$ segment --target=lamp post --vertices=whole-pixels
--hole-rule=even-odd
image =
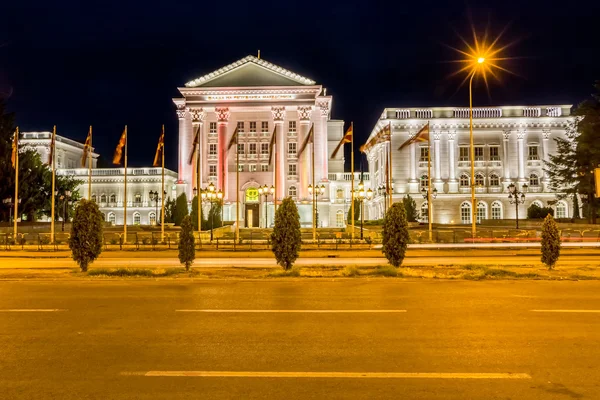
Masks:
[[[384,198],[384,216],[387,211],[388,205],[387,201],[388,191],[387,185],[382,185],[377,188],[377,192],[378,194],[383,196]]]
[[[63,215],[61,227],[61,231],[65,232],[64,231],[65,225],[65,221],[67,217],[67,205],[71,197],[71,191],[68,190],[61,194],[59,198],[63,203]],[[54,193],[58,196],[58,190]]]
[[[265,228],[268,228],[268,205],[267,200],[269,195],[270,195],[274,196],[275,190],[275,186],[271,185],[270,189],[266,183],[263,187],[258,187],[259,196],[262,195],[264,196],[265,210]]]
[[[312,197],[313,195],[313,190],[315,193],[315,197],[313,198],[318,199],[319,194],[320,195],[324,195],[325,193],[325,186],[322,184],[321,186],[315,185],[315,188],[313,188],[312,184],[308,184],[308,191],[310,196]],[[318,224],[318,207],[316,207],[316,213],[315,211],[316,217],[315,226],[319,225]]]
[[[13,200],[12,197],[8,197],[10,198],[3,199],[2,203],[9,207],[9,222],[12,222],[12,209],[14,206]],[[21,199],[20,198],[18,202],[19,204],[21,203]],[[16,219],[16,216],[15,217]]]
[[[519,204],[523,204],[525,201],[525,193],[527,192],[528,184],[522,184],[522,189],[520,192],[517,186],[513,182],[508,186],[509,196],[508,196],[510,204],[515,204],[516,218],[516,229],[519,229],[519,213],[518,215],[519,208]]]
[[[369,188],[366,192],[364,189],[364,183],[362,178],[358,185],[358,187],[355,191],[355,198],[358,199],[361,205],[361,220],[360,239],[363,240],[364,213],[364,200],[370,200],[373,196],[373,191]]]
[[[216,203],[221,203],[223,198],[223,193],[221,190],[217,190],[214,184],[211,182],[208,187],[200,191],[201,195],[202,202],[210,202],[211,206],[209,211],[211,223],[210,239],[212,243],[213,238],[214,218],[214,213],[212,212],[213,204]]]
[[[151,191],[150,190],[149,195],[151,201],[155,201],[155,218],[154,225],[156,225],[158,220],[158,203],[160,200],[158,191]]]
[[[438,193],[437,188],[433,187],[433,191],[428,183],[427,189],[424,187],[421,188],[421,193],[423,197],[427,202],[427,209],[428,215],[427,213],[428,223],[428,231],[429,241],[432,242],[432,204],[432,200],[436,198]]]

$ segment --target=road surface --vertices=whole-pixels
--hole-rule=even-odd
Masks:
[[[174,282],[168,281],[0,282],[0,398],[7,399],[350,399],[597,399],[600,392],[600,282],[560,282],[522,281],[488,282],[396,281],[377,279],[373,280],[299,280]]]

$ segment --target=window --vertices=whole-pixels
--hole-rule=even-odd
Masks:
[[[429,148],[427,147],[420,147],[420,157],[419,161],[422,162],[427,162],[428,160]]]
[[[149,221],[150,225],[155,225],[156,223],[156,216],[155,212],[150,212],[149,215]]]
[[[105,203],[107,202],[107,198],[106,194],[102,194],[100,197],[100,203]]]
[[[464,173],[460,176],[459,185],[460,183],[460,187],[469,187],[470,185],[470,179],[468,175]]]
[[[255,133],[256,131],[256,123],[257,122],[253,121],[249,123],[250,125],[249,130],[251,133]]]
[[[138,204],[140,204],[142,201],[142,195],[140,193],[136,193],[134,196],[134,202]]]
[[[217,132],[217,123],[215,122],[210,122],[209,125],[209,133],[214,134],[218,133]]]
[[[336,190],[336,199],[341,200],[345,199],[344,190],[340,188]]]
[[[261,124],[261,128],[262,132],[268,132],[268,121],[262,121]]]
[[[108,215],[108,222],[112,224],[113,225],[115,225],[116,221],[116,217],[115,213],[111,212]]]
[[[344,214],[342,210],[338,210],[336,213],[336,226],[339,227],[344,227]]]
[[[481,173],[477,173],[475,176],[475,185],[483,187],[485,182],[484,175]]]
[[[539,160],[538,150],[538,146],[536,145],[530,145],[528,148],[528,160]]]
[[[566,203],[563,201],[559,201],[556,205],[556,218],[568,218],[567,207]]]
[[[502,219],[502,206],[500,202],[499,201],[495,201],[492,203],[491,210],[491,218],[494,219]]]
[[[62,167],[62,157],[61,155],[57,155],[56,162],[57,167],[60,168]]]
[[[252,164],[250,165],[249,166],[249,172],[256,172],[257,170],[257,166],[256,164]]]
[[[483,220],[487,219],[487,204],[483,202],[478,202],[477,206],[476,221],[477,223],[481,223]]]
[[[239,154],[244,154],[245,152],[245,144],[242,143],[237,145],[237,150]]]
[[[109,200],[110,203],[116,203],[116,194],[111,194]]]
[[[295,178],[297,174],[297,165],[295,164],[288,164],[288,175],[289,177],[293,177]]]
[[[293,197],[297,196],[297,190],[295,186],[290,186],[288,190],[288,196]]]
[[[463,202],[460,207],[461,221],[463,224],[467,224],[471,223],[471,206],[469,202]]]
[[[480,146],[476,147],[474,147],[475,161],[483,161],[484,159],[484,148]]]
[[[429,187],[428,186],[428,176],[426,175],[422,175],[420,179],[420,187],[421,189]]]
[[[532,173],[529,178],[529,186],[533,186],[535,187],[539,186],[539,178],[537,174],[533,173]]]
[[[421,205],[420,212],[420,220],[423,222],[428,223],[428,204],[429,203],[425,202]]]
[[[469,148],[467,147],[460,147],[459,150],[459,161],[470,161],[469,150]]]
[[[500,184],[499,180],[499,176],[497,174],[493,173],[492,173],[489,178],[489,185],[492,186],[499,186]]]
[[[141,221],[141,216],[139,212],[134,212],[133,215],[133,221],[134,225],[140,225]]]
[[[289,121],[288,126],[288,132],[291,133],[295,133],[296,131],[296,121]]]
[[[217,174],[217,165],[211,164],[213,165],[209,165],[209,175],[212,176],[216,176]]]
[[[268,172],[269,170],[269,165],[267,164],[261,164],[261,172]]]
[[[244,164],[239,164],[238,167],[238,171],[240,172],[244,172]]]
[[[499,147],[495,146],[489,148],[490,154],[490,161],[498,161],[500,160],[499,153]]]
[[[269,152],[269,143],[261,143],[261,154],[268,154]]]
[[[288,143],[288,154],[291,156],[296,155],[297,151],[297,143],[293,142],[289,142],[291,143]]]
[[[209,146],[209,155],[217,155],[217,144],[215,143],[210,143]]]
[[[238,121],[237,124],[238,133],[244,133],[244,122],[242,121]]]
[[[258,154],[257,153],[257,144],[255,143],[250,143],[249,146],[249,154],[254,155]]]
[[[92,194],[91,199],[95,204],[97,202],[97,198],[96,194]]]

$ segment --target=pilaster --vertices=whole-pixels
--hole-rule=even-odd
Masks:
[[[218,152],[217,175],[217,189],[222,190],[226,201],[229,200],[228,191],[228,176],[227,153],[227,138],[228,122],[230,115],[229,108],[225,107],[221,108],[216,107],[215,111],[217,118]]]
[[[311,159],[311,153],[308,148],[300,157],[298,161],[299,180],[298,197],[299,200],[305,200],[309,199],[308,189],[308,185],[312,182],[311,177],[312,168]],[[298,106],[298,113],[299,125],[298,148],[304,142],[309,131],[310,127],[312,108],[311,106]],[[315,161],[318,160],[315,156]],[[315,163],[315,167],[318,165]]]
[[[286,173],[285,169],[286,165],[285,160],[286,153],[285,152],[285,138],[283,128],[285,116],[285,106],[273,106],[271,109],[273,121],[276,126],[277,137],[276,138],[276,150],[275,165],[276,183],[274,183],[276,190],[276,196],[278,202],[282,201],[285,196],[286,190]]]

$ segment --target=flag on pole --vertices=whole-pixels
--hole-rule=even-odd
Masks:
[[[153,167],[159,167],[161,164],[161,158],[164,147],[164,126],[157,146],[157,147],[153,164]]]
[[[123,151],[123,147],[125,146],[127,138],[127,133],[126,129],[125,129],[122,134],[119,141],[114,154],[113,159],[113,164],[118,165],[120,165]]]
[[[14,134],[12,145],[12,151],[11,160],[13,168],[17,168],[16,160],[17,162],[18,144],[18,130],[16,130]]]
[[[331,156],[331,158],[335,158],[336,155],[343,144],[352,142],[353,130],[353,126],[351,125],[346,132],[344,136],[339,143],[335,149]]]
[[[308,145],[308,143],[312,143],[313,142],[314,130],[314,124],[312,124],[310,129],[301,147],[298,152],[297,157],[300,158],[300,157]]]
[[[194,139],[192,145],[192,153],[191,151],[188,161],[188,165],[192,165],[194,159],[196,154],[197,148],[199,141],[200,125],[198,125]]]
[[[270,165],[271,164],[274,147],[276,143],[276,133],[277,125],[276,123],[271,138],[269,146],[269,160],[268,164]]]
[[[54,152],[55,148],[55,130],[53,130],[53,132],[51,136],[50,150],[49,154],[48,165],[51,166],[53,165]]]
[[[420,142],[428,142],[429,140],[429,123],[427,123],[414,137],[410,138],[399,147],[398,150],[402,150],[405,147],[413,143]]]
[[[238,134],[238,127],[236,127],[229,142],[227,149],[227,151],[236,143]]]
[[[92,132],[90,126],[86,140],[84,145],[82,158],[81,161],[81,167],[84,168],[86,164],[86,159],[88,158],[89,154],[88,154],[91,150],[91,138]]]

